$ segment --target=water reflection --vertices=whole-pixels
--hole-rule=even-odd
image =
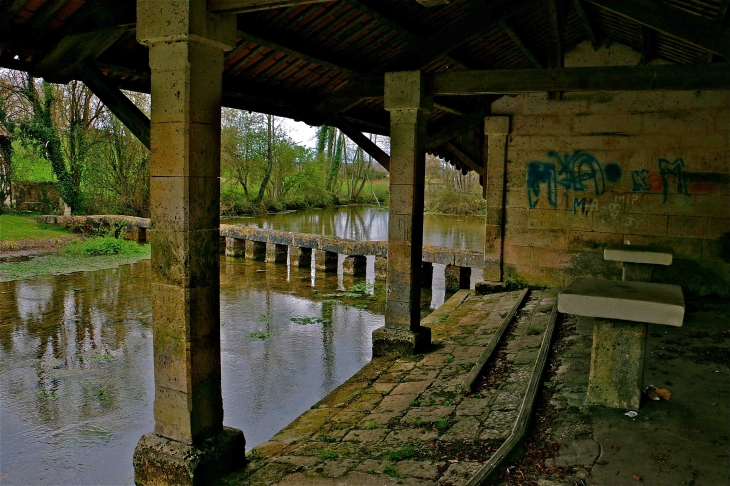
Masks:
[[[320,209],[279,214],[271,214],[242,218],[229,218],[222,221],[227,224],[240,224],[256,226],[262,228],[313,234],[320,234],[367,241],[387,240],[387,231],[388,209],[371,206],[345,206],[347,207]],[[427,244],[454,248],[484,251],[485,217],[453,215],[448,216],[428,214],[424,217],[424,243]]]
[[[132,482],[132,452],[140,436],[153,429],[152,404],[154,397],[149,260],[108,270],[46,277],[0,284],[0,482],[7,484],[128,484]],[[383,303],[372,288],[372,297],[346,302],[335,294],[362,281],[349,276],[317,274],[310,270],[224,257],[221,266],[221,319],[222,385],[226,425],[244,430],[249,448],[265,441],[363,366],[371,357],[371,331],[384,324]],[[371,208],[361,212],[351,208],[337,212],[313,211],[296,220],[289,215],[261,218],[254,222],[278,227],[286,216],[290,230],[364,239],[385,239],[387,212]],[[427,240],[433,244],[478,248],[483,237],[483,219],[476,218],[460,231],[453,231],[442,221]],[[422,291],[422,316],[445,299],[442,268],[434,270],[434,288]],[[367,282],[373,283],[373,257],[368,258]]]

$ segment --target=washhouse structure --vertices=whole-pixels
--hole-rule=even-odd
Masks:
[[[730,32],[726,0],[6,0],[0,2],[0,65],[59,83],[82,80],[151,151],[152,282],[155,375],[154,430],[142,437],[134,455],[137,483],[201,483],[242,464],[245,442],[242,431],[223,427],[220,360],[219,277],[220,112],[222,106],[268,113],[319,125],[335,125],[390,172],[386,324],[372,334],[374,355],[418,353],[430,344],[430,330],[419,323],[425,153],[435,154],[462,171],[479,173],[487,203],[484,278],[563,287],[577,276],[621,277],[621,262],[602,259],[604,246],[620,243],[672,246],[675,263],[654,272],[653,281],[678,284],[690,292],[730,294],[730,179]],[[152,114],[149,120],[121,91],[151,92]],[[363,131],[390,136],[390,154],[373,144]]]

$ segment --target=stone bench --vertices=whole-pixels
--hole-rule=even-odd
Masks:
[[[623,263],[623,269],[622,280],[627,281],[650,282],[654,265],[671,265],[673,258],[673,253],[671,249],[650,246],[628,245],[610,245],[604,249],[604,260],[619,261]]]
[[[682,288],[678,285],[582,278],[572,281],[558,296],[558,311],[579,316],[579,320],[592,320],[594,328],[590,370],[586,404],[616,408],[639,409],[643,384],[643,375],[648,323],[682,327],[685,308]]]

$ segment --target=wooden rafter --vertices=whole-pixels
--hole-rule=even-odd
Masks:
[[[470,169],[480,175],[484,175],[485,172],[483,167],[479,166],[471,157],[466,154],[458,147],[451,142],[444,143],[444,147]]]
[[[717,28],[712,21],[703,19],[698,16],[689,15],[684,11],[659,0],[635,0],[628,2],[621,0],[588,0],[590,3],[632,20],[665,34],[674,37],[721,56],[730,59],[730,28]]]
[[[343,66],[333,59],[325,59],[315,49],[311,48],[305,43],[299,42],[295,45],[295,41],[283,35],[277,36],[277,40],[262,37],[251,33],[239,31],[238,35],[245,41],[253,42],[259,45],[267,47],[277,51],[285,53],[301,59],[349,74],[357,74],[354,70],[348,67]]]
[[[43,28],[60,10],[67,2],[69,0],[49,0],[43,5],[30,21],[29,26],[33,28]]]
[[[297,6],[307,4],[330,2],[336,0],[208,0],[207,5],[208,11],[222,15],[227,14],[236,14],[255,11]]]
[[[654,57],[653,33],[649,28],[641,24],[637,25],[641,57],[641,64],[648,64]]]
[[[0,11],[0,27],[7,27],[18,12],[24,7],[28,0],[7,0],[4,5]]]
[[[721,0],[716,17],[713,21],[714,27],[715,29],[720,30],[726,25],[726,21],[728,16],[728,11],[730,7],[730,0]]]
[[[110,47],[126,33],[127,29],[123,27],[117,27],[99,31],[64,37],[33,67],[33,75],[44,77],[47,81],[65,83],[73,78],[75,66],[84,61],[95,59]]]
[[[447,54],[480,33],[492,28],[501,21],[505,19],[540,0],[502,0],[486,3],[472,0],[470,11],[462,20],[451,23],[427,39],[422,39],[414,36],[407,42],[406,46],[398,55],[386,61],[376,68],[370,71],[370,75],[381,74],[390,70],[417,70],[434,60]],[[322,101],[315,106],[312,111],[325,119],[335,113],[345,112],[361,100],[355,97],[339,97],[334,99]],[[359,80],[359,77],[353,77],[348,83]],[[346,0],[351,3],[356,0]]]
[[[535,67],[540,68],[544,67],[543,63],[538,60],[537,58],[520,37],[508,24],[506,20],[501,22],[500,21],[500,26],[505,33],[509,36],[514,43],[520,50],[523,54]]]
[[[428,137],[426,144],[427,149],[434,149],[441,145],[448,142],[478,125],[483,119],[487,112],[487,109],[481,109],[462,117],[460,117],[452,124],[444,128],[438,132]]]
[[[594,24],[585,9],[581,0],[572,0],[573,2],[574,9],[586,34],[589,38],[594,49],[599,48],[599,41]]]
[[[386,153],[371,140],[358,130],[353,127],[350,123],[343,118],[339,116],[335,118],[335,126],[367,153],[371,156],[387,170],[390,171],[390,156]]]
[[[95,68],[84,62],[79,64],[77,68],[78,75],[84,83],[130,131],[149,149],[150,147],[150,120],[138,107],[114,86],[107,81],[104,75]]]

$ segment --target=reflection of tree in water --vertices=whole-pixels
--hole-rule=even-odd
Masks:
[[[7,378],[8,388],[1,405],[18,413],[26,421],[49,426],[75,436],[80,430],[68,425],[106,416],[118,406],[119,388],[137,388],[142,385],[139,371],[132,366],[116,366],[115,357],[125,354],[129,324],[138,325],[149,319],[149,292],[144,291],[149,285],[148,273],[143,288],[136,288],[135,266],[128,265],[118,269],[59,276],[52,276],[1,284],[0,307],[0,320],[9,325],[0,326],[0,369]],[[132,323],[124,321],[130,313],[140,318]],[[18,308],[17,315],[7,310]]]
[[[330,301],[324,301],[322,304],[322,323],[323,363],[324,369],[323,384],[323,389],[328,390],[333,389],[336,384],[335,379],[335,356],[333,323],[334,319],[334,307],[336,304]]]

